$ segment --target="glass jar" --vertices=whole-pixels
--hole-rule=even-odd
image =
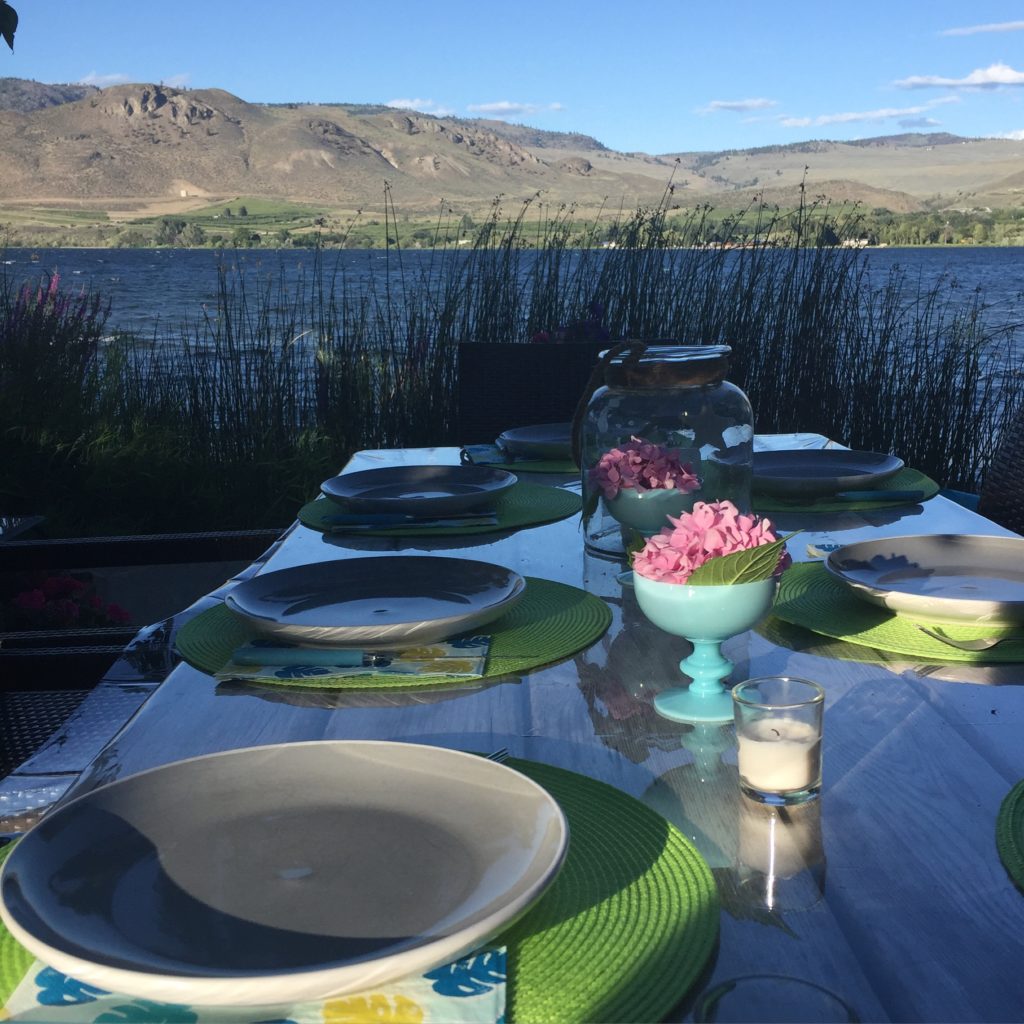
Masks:
[[[690,510],[695,501],[731,500],[742,512],[749,512],[754,431],[752,407],[743,391],[726,380],[731,349],[728,345],[678,346],[659,344],[613,356],[605,367],[605,382],[591,397],[580,428],[580,461],[582,478],[585,543],[590,551],[619,556],[633,543],[669,524],[666,516]],[[666,456],[669,466],[680,464],[698,478],[680,488],[616,487],[617,463],[602,457],[635,439],[658,447],[643,452]]]

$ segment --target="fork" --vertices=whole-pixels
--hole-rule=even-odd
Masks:
[[[962,640],[954,639],[932,630],[919,624],[915,624],[920,631],[941,642],[957,649],[973,652],[979,652],[989,650],[1005,642],[1024,642],[1024,635],[1018,634],[1012,634],[996,638],[984,638],[972,640]]]
[[[509,752],[507,747],[503,747],[489,754],[486,755],[485,759],[497,763],[504,763],[508,760]]]

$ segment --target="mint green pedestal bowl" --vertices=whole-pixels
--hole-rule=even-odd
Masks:
[[[610,515],[622,525],[638,531],[646,536],[655,535],[661,528],[671,525],[666,516],[678,517],[683,511],[691,511],[698,492],[686,492],[675,489],[654,489],[643,491],[627,488],[619,491],[615,498],[603,498],[605,506]]]
[[[716,586],[696,586],[652,580],[633,572],[632,581],[640,608],[652,623],[669,633],[686,638],[694,647],[693,653],[679,663],[681,671],[693,680],[689,686],[661,691],[654,700],[655,709],[664,717],[683,722],[725,722],[733,719],[731,694],[721,685],[733,668],[732,662],[722,655],[720,647],[723,641],[753,627],[768,613],[774,601],[778,585],[776,578],[755,582]]]

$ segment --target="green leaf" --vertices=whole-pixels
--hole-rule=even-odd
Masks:
[[[625,552],[629,566],[632,565],[636,554],[640,552],[646,544],[647,539],[639,530],[631,529],[628,535],[628,541],[625,546]]]
[[[740,551],[727,555],[711,559],[695,570],[686,581],[691,585],[719,586],[760,581],[770,578],[775,572],[785,543],[793,533],[770,544]]]
[[[0,0],[0,34],[13,52],[14,46],[14,37],[18,22],[18,16],[14,8],[7,4],[5,0]]]

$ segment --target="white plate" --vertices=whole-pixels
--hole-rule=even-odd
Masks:
[[[480,466],[447,466],[426,465],[386,467],[345,474],[326,480],[320,487],[323,493],[352,513],[403,513],[422,516],[451,514],[494,505],[497,497],[517,483],[517,476],[507,471]]]
[[[505,614],[521,597],[526,587],[522,576],[509,568],[473,560],[430,556],[392,555],[335,560],[292,567],[259,575],[236,585],[225,597],[225,606],[262,632],[306,643],[339,646],[391,648],[398,644],[429,643],[475,629]]]
[[[45,818],[15,847],[0,876],[0,914],[15,938],[46,963],[70,976],[111,991],[165,1002],[204,1005],[264,1006],[335,997],[448,963],[487,941],[530,907],[555,878],[567,849],[568,827],[559,806],[544,789],[512,769],[463,752],[405,743],[337,741],[286,744],[237,750],[180,761],[121,780],[80,797]]]
[[[496,444],[513,456],[530,459],[571,460],[571,423],[551,423],[508,429],[497,438]]]
[[[847,545],[828,555],[825,568],[863,600],[927,622],[1000,625],[1024,622],[1024,538],[953,535],[922,535],[868,541]]]
[[[753,481],[755,489],[763,493],[783,497],[819,497],[843,491],[870,488],[895,475],[904,465],[903,460],[888,454],[840,449],[804,449],[755,451],[753,457]]]

